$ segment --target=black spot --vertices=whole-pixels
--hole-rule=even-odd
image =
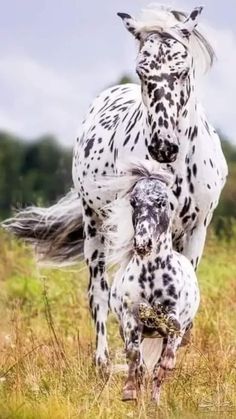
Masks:
[[[92,262],[93,261],[97,258],[98,254],[98,250],[95,250],[92,255],[91,258]]]
[[[192,169],[194,177],[195,175],[196,177],[197,171],[197,167],[195,163],[194,162]]]
[[[172,284],[168,287],[167,291],[169,296],[170,296],[175,299],[179,298],[178,297],[176,293],[176,290],[174,285]]]
[[[88,236],[91,237],[95,237],[96,235],[96,228],[94,228],[89,225],[88,226],[88,230],[87,228],[88,234]]]
[[[90,152],[93,147],[94,143],[94,140],[96,139],[92,138],[88,140],[87,139],[87,143],[86,146],[84,150],[84,156],[85,158],[89,157]]]
[[[172,281],[172,277],[168,274],[166,273],[164,273],[162,277],[163,281],[163,285],[166,286]]]
[[[156,289],[154,292],[154,296],[157,298],[161,298],[162,297],[162,293],[163,294],[161,289]]]

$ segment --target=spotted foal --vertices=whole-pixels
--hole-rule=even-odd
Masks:
[[[137,399],[138,376],[141,369],[146,360],[142,353],[142,340],[148,337],[156,338],[156,343],[160,348],[160,357],[156,360],[153,370],[153,381],[152,398],[159,402],[160,388],[168,370],[172,370],[175,365],[176,352],[182,341],[184,335],[190,327],[199,305],[199,290],[196,276],[193,267],[186,257],[173,250],[172,241],[172,220],[173,214],[170,208],[170,178],[164,171],[157,171],[150,168],[150,163],[145,161],[140,165],[131,165],[130,174],[121,177],[128,190],[109,206],[110,214],[107,221],[107,235],[109,239],[119,227],[117,223],[120,215],[120,224],[125,219],[122,210],[122,201],[127,216],[127,203],[130,207],[128,232],[127,237],[123,237],[123,247],[128,249],[127,261],[116,274],[110,292],[110,307],[119,320],[125,344],[125,348],[129,367],[128,376],[123,391],[123,400]],[[122,245],[121,240],[119,244],[115,243],[111,253],[115,253],[117,245]],[[132,238],[132,250],[129,246]],[[126,179],[128,175],[129,181],[127,186]]]

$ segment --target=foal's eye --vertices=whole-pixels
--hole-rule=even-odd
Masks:
[[[130,202],[131,206],[134,208],[136,204],[135,200],[133,199],[131,199]]]

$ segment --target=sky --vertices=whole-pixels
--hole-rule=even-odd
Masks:
[[[0,0],[1,11],[0,22],[0,128],[30,140],[47,133],[55,135],[62,144],[68,146],[72,145],[80,128],[81,122],[91,102],[96,95],[107,87],[116,83],[124,73],[135,77],[136,44],[133,38],[124,28],[116,13],[124,12],[137,16],[140,10],[150,4],[150,0],[87,0],[83,2],[79,0]],[[235,0],[205,0],[201,20],[201,26],[216,50],[217,60],[214,66],[199,84],[199,94],[211,122],[236,144],[236,7]],[[202,4],[191,0],[170,1],[161,3],[190,12],[192,8]]]

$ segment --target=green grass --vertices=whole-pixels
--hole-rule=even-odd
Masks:
[[[122,403],[121,398],[121,391],[124,378],[123,374],[112,374],[107,381],[98,375],[92,363],[94,348],[94,332],[89,313],[86,295],[87,273],[83,265],[69,269],[58,270],[38,269],[35,264],[30,249],[0,234],[0,412],[0,418],[64,419],[71,418],[95,419],[136,418],[223,418],[236,417],[236,258],[235,245],[217,244],[214,239],[209,242],[198,273],[202,296],[201,307],[194,326],[192,343],[179,351],[176,370],[164,386],[160,406],[156,407],[150,400],[150,392],[148,387],[138,403]],[[122,344],[115,319],[111,318],[109,322],[109,338],[113,363],[122,357]]]

